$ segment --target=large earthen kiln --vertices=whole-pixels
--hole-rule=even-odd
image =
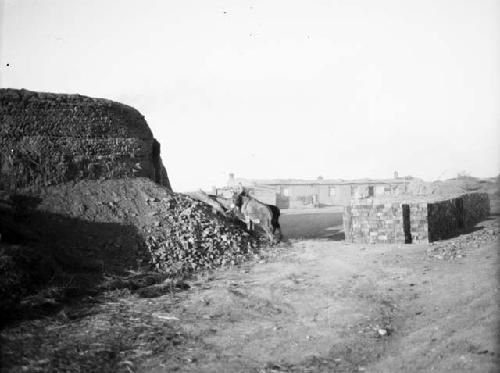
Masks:
[[[490,212],[490,202],[487,193],[468,193],[450,198],[431,196],[425,197],[421,196],[417,197],[408,196],[398,199],[391,198],[379,199],[358,199],[352,200],[351,205],[345,208],[343,218],[346,241],[360,243],[410,243],[431,242],[452,237],[464,231],[470,230],[479,222],[487,217]]]
[[[79,95],[44,93],[13,89],[0,89],[0,190],[11,192],[29,189],[33,190],[69,181],[124,178],[123,177],[146,177],[170,189],[169,179],[160,157],[160,145],[154,138],[143,116],[132,107],[104,99],[97,99]]]

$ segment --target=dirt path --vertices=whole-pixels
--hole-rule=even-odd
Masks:
[[[325,240],[291,241],[290,247],[282,247],[278,255],[238,268],[220,270],[191,282],[190,290],[150,299],[139,298],[125,291],[109,293],[84,307],[70,307],[51,318],[24,322],[3,330],[2,362],[12,371],[77,371],[82,367],[87,371],[160,372],[330,372],[334,371],[405,372],[427,371],[452,372],[494,372],[499,368],[498,331],[498,247],[495,241],[468,250],[465,257],[446,261],[427,257],[427,245],[357,245]]]

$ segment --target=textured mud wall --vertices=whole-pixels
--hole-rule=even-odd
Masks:
[[[45,186],[84,179],[107,179],[144,176],[160,184],[170,188],[168,177],[160,157],[160,145],[154,138],[144,118],[137,110],[122,104],[103,99],[96,99],[78,95],[69,95],[33,92],[24,90],[0,89],[0,190],[12,191],[21,190],[38,190]]]

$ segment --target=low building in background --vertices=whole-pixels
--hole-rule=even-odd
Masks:
[[[395,196],[406,193],[409,177],[377,180],[369,179],[351,180],[329,179],[319,178],[315,180],[281,179],[252,179],[236,178],[230,173],[226,188],[216,188],[218,195],[230,194],[234,190],[244,187],[258,199],[266,203],[277,205],[280,209],[295,208],[312,208],[332,206],[348,206],[352,198],[365,198],[385,196]]]

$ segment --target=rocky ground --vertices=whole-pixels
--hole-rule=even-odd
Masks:
[[[162,285],[170,291],[161,293],[135,292],[127,288],[103,292],[66,305],[47,316],[11,324],[1,332],[3,371],[188,372],[360,372],[415,372],[419,371],[460,372],[496,372],[500,365],[498,343],[498,220],[490,219],[480,224],[475,231],[435,245],[361,245],[329,240],[295,240],[269,250],[266,254],[237,266],[214,270],[185,281],[166,280]],[[446,252],[460,245],[462,255],[443,255],[443,260],[429,253],[439,246]]]

